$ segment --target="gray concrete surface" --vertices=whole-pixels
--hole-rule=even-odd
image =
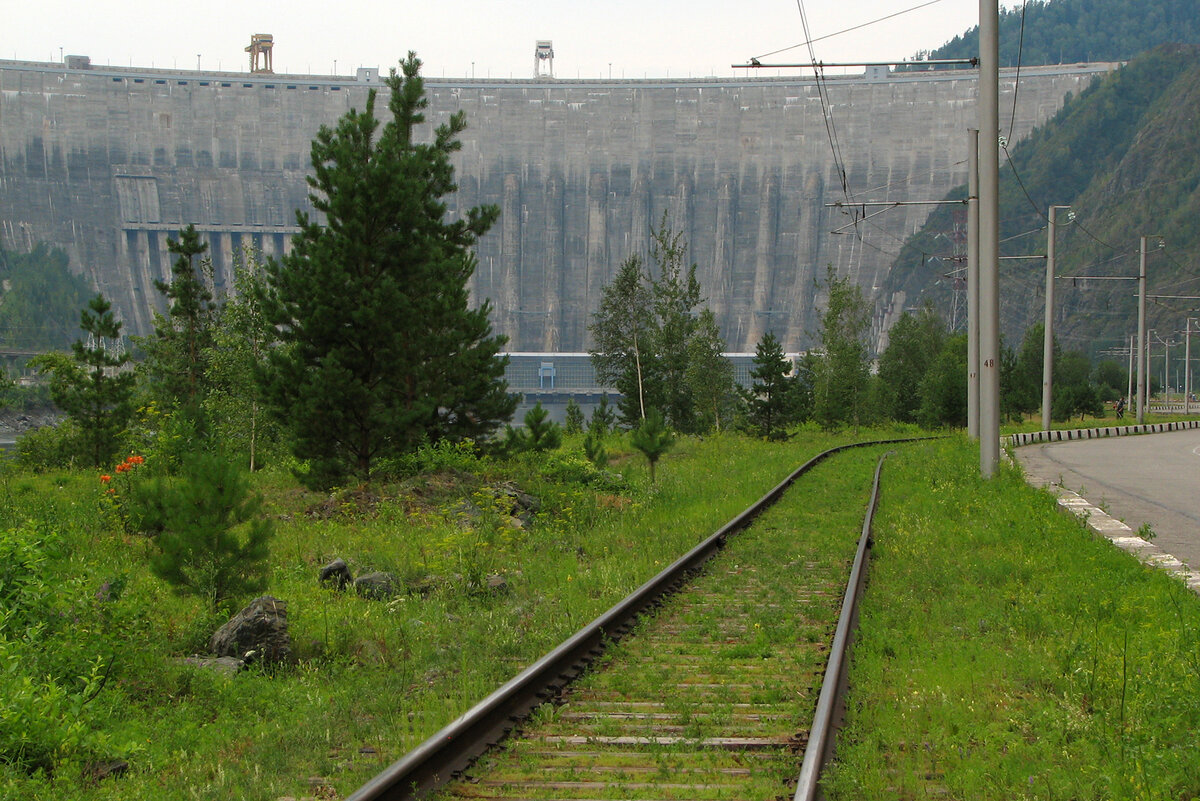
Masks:
[[[1115,540],[1134,535],[1143,524],[1149,524],[1156,535],[1151,544],[1194,570],[1200,570],[1200,429],[1028,445],[1012,451],[1033,483],[1061,486],[1076,495],[1060,502],[1089,516],[1101,510],[1111,518],[1128,526],[1127,533],[1106,522],[1095,529]],[[1152,554],[1134,542],[1131,550]]]
[[[856,282],[872,300],[881,292],[897,246],[922,225],[933,206],[903,206],[873,215],[857,236],[828,234],[851,221],[850,212],[826,207],[845,198],[839,166],[857,200],[937,200],[966,179],[966,128],[976,125],[976,74],[970,71],[828,78],[826,89],[843,161],[835,165],[817,84],[810,78],[658,80],[481,80],[427,78],[429,127],[462,110],[469,121],[455,161],[459,186],[455,208],[493,202],[502,208],[502,219],[479,243],[471,296],[493,301],[493,324],[513,351],[586,351],[587,326],[602,289],[628,255],[644,251],[650,230],[665,209],[690,246],[689,254],[731,352],[752,352],[764,331],[772,329],[788,352],[803,349],[819,329],[817,285],[829,263]],[[243,244],[270,255],[285,252],[297,230],[293,210],[308,207],[306,179],[313,135],[351,108],[363,109],[368,90],[380,85],[350,76],[274,75],[51,64],[0,60],[0,233],[7,247],[24,249],[41,240],[60,246],[122,313],[128,333],[149,333],[152,309],[163,301],[152,281],[170,278],[166,238],[192,222],[212,248],[217,283],[228,287],[230,265]],[[1018,141],[1113,64],[1023,68],[1018,95],[1012,70],[1002,76],[1001,103],[1006,135],[1014,96],[1018,98],[1011,139]],[[903,287],[882,302],[877,328],[905,307]]]

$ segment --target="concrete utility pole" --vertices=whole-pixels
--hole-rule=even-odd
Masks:
[[[1185,415],[1190,415],[1190,409],[1192,385],[1191,376],[1190,335],[1190,325],[1193,319],[1188,317],[1186,321],[1185,340],[1185,365],[1184,388],[1184,409]]]
[[[1133,408],[1134,399],[1133,394],[1134,368],[1134,354],[1135,350],[1134,335],[1131,335],[1129,344],[1127,378],[1127,393],[1126,404],[1127,408]]]
[[[989,478],[995,474],[999,461],[999,368],[998,227],[999,115],[998,92],[998,28],[999,0],[980,0],[980,24],[979,124],[980,134],[979,165],[979,195],[980,217],[979,227],[980,303],[980,466],[982,477]]]
[[[1136,421],[1139,425],[1143,423],[1147,398],[1147,377],[1146,354],[1147,346],[1145,326],[1146,298],[1146,274],[1147,236],[1141,236],[1138,284],[1139,292],[1138,308],[1137,359],[1137,390]]]
[[[979,131],[975,129],[968,129],[968,209],[967,232],[967,322],[968,344],[968,434],[970,439],[978,441],[980,423],[979,348],[979,203],[978,172]]]
[[[1050,205],[1048,217],[1047,262],[1045,298],[1043,371],[1042,414],[1042,430],[1051,430],[1051,421],[1053,358],[1053,320],[1056,262],[1056,213],[1058,209],[1066,209],[1070,206],[1058,205]]]

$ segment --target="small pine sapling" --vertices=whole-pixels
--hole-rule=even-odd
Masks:
[[[645,419],[632,431],[631,442],[632,446],[644,454],[648,460],[652,485],[656,480],[655,470],[658,459],[671,448],[675,441],[674,435],[665,425],[662,413],[657,410],[651,410]]]
[[[158,554],[152,558],[151,567],[155,575],[171,584],[178,593],[206,598],[214,612],[220,610],[226,603],[263,590],[267,586],[269,542],[274,530],[271,521],[260,516],[262,497],[251,494],[245,472],[218,455],[203,453],[187,457],[178,476],[158,479],[149,491],[163,517],[161,533],[157,537]]]
[[[584,453],[587,459],[593,464],[598,467],[605,467],[608,462],[608,455],[604,444],[603,437],[591,430],[584,437],[583,443]]]
[[[538,452],[557,449],[562,443],[562,428],[556,423],[548,419],[548,413],[539,402],[524,415],[524,429],[514,429],[507,426],[505,446],[513,452],[533,451]]]
[[[614,408],[609,405],[607,392],[601,395],[600,404],[592,412],[589,422],[589,431],[597,436],[602,440],[614,426],[616,413]]]
[[[584,416],[582,410],[574,398],[568,399],[564,429],[566,434],[571,435],[579,434],[583,431],[584,421]]]

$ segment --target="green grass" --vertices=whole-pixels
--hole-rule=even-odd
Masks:
[[[875,549],[850,678],[849,722],[838,744],[838,763],[825,780],[830,800],[871,798],[1054,799],[1195,799],[1200,793],[1200,600],[1180,582],[1140,564],[1056,510],[1052,496],[1026,486],[1015,469],[1004,466],[990,482],[978,479],[977,452],[962,438],[905,448],[885,466],[884,495],[875,530]]]
[[[1089,416],[1063,421],[1052,421],[1051,430],[1061,430],[1087,428],[1102,428],[1108,426],[1129,426],[1137,424],[1135,412],[1127,409],[1123,419],[1117,419],[1115,411],[1106,403],[1104,414],[1098,417]],[[1001,424],[1001,435],[1007,435],[1017,433],[1029,433],[1042,430],[1040,411],[1016,421],[1009,420]],[[1182,414],[1145,414],[1143,420],[1143,424],[1149,424],[1177,422],[1196,418],[1196,413],[1189,417]],[[1193,404],[1199,411],[1200,404]]]
[[[269,593],[287,602],[295,665],[272,671],[251,670],[229,679],[179,664],[177,658],[200,650],[220,620],[206,614],[201,601],[176,596],[146,569],[154,545],[142,536],[123,533],[104,506],[98,474],[0,475],[0,530],[36,520],[50,556],[39,571],[37,647],[0,630],[7,677],[49,678],[69,694],[58,712],[37,695],[29,708],[75,736],[62,742],[52,776],[0,762],[0,797],[93,799],[230,798],[262,799],[348,793],[582,626],[740,511],[807,458],[835,443],[866,437],[804,431],[790,442],[772,444],[731,436],[683,439],[658,463],[658,485],[650,487],[643,457],[614,442],[614,469],[626,478],[598,487],[582,483],[580,461],[555,457],[508,465],[450,458],[456,468],[373,489],[378,496],[369,503],[358,490],[322,497],[303,492],[285,475],[257,477],[276,524]],[[409,579],[438,576],[434,591],[380,603],[318,587],[319,567],[340,555],[359,573],[386,569]],[[544,502],[534,525],[519,531],[492,514],[468,531],[457,516],[461,502],[500,479],[512,479]],[[120,778],[94,782],[82,779],[84,763],[94,757],[127,759],[130,770]],[[470,578],[491,573],[505,574],[510,589],[496,596],[471,591]],[[97,600],[96,589],[114,579],[125,588],[116,601]],[[86,683],[89,670],[107,678]]]

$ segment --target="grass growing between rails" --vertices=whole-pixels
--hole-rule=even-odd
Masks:
[[[102,799],[341,797],[430,735],[738,513],[806,459],[833,444],[871,436],[803,431],[787,443],[769,443],[733,436],[682,439],[658,464],[658,482],[651,486],[644,458],[616,439],[611,442],[612,474],[598,474],[572,449],[497,463],[451,449],[425,455],[420,473],[403,481],[320,496],[304,492],[283,474],[255,478],[274,526],[267,592],[287,603],[294,664],[271,671],[253,668],[230,678],[180,663],[180,657],[204,650],[209,635],[227,617],[213,615],[199,598],[177,596],[148,569],[155,544],[144,535],[124,531],[96,471],[40,475],[0,473],[0,551],[21,569],[0,574],[4,615],[0,622],[0,797]],[[357,574],[385,570],[415,584],[435,575],[422,592],[401,593],[389,601],[372,600],[318,586],[318,569],[338,556]],[[541,499],[541,510],[522,528],[497,511],[486,488],[507,480]],[[112,758],[128,760],[124,775],[98,780],[89,776],[88,763]],[[506,591],[480,592],[478,578],[503,574]]]
[[[1200,792],[1200,600],[1180,582],[1136,562],[1058,511],[1050,494],[1027,487],[1016,470],[1005,465],[990,482],[977,478],[977,451],[961,438],[903,448],[885,467],[884,493],[875,528],[875,548],[850,677],[849,721],[838,742],[838,763],[825,780],[829,799],[893,798],[1024,799],[1196,799]]]

